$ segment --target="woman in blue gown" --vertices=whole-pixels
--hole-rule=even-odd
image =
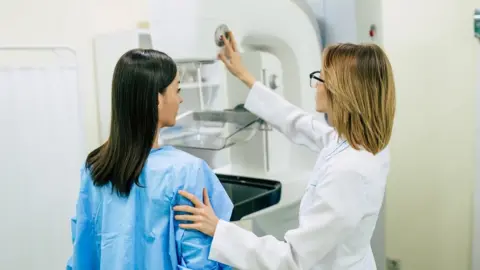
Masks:
[[[134,49],[124,54],[117,63],[113,75],[112,90],[111,131],[107,141],[88,155],[85,166],[81,171],[81,183],[76,209],[76,216],[72,221],[73,255],[68,262],[67,269],[89,270],[102,269],[122,270],[193,269],[221,269],[230,268],[208,259],[212,238],[199,232],[181,229],[174,219],[173,205],[189,203],[178,194],[178,190],[185,190],[198,196],[203,196],[206,188],[211,204],[220,218],[229,221],[233,207],[230,199],[216,176],[203,160],[169,146],[161,146],[158,142],[159,129],[175,125],[179,105],[182,101],[179,85],[179,76],[175,62],[166,54],[153,50]]]

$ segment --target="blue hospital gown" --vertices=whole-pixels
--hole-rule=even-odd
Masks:
[[[202,199],[202,189],[206,186],[213,209],[219,218],[229,221],[233,210],[233,205],[225,190],[216,176],[203,160],[169,146],[164,146],[160,148],[152,150],[139,178],[142,188],[134,184],[129,196],[125,198],[118,196],[109,185],[102,187],[94,187],[89,171],[83,168],[81,175],[81,186],[76,211],[76,217],[72,219],[73,256],[68,260],[67,269],[84,270],[107,270],[208,269],[231,269],[231,268],[208,259],[212,238],[197,231],[178,228],[179,221],[174,220],[173,206],[179,204],[192,204],[177,192],[184,189]]]

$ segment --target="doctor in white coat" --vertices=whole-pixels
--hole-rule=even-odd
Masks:
[[[313,116],[291,104],[255,79],[242,64],[233,34],[229,33],[230,39],[224,39],[225,47],[219,56],[230,72],[246,84],[250,90],[244,107],[265,120],[296,143],[304,145],[319,153],[310,181],[301,202],[298,228],[288,231],[284,237],[285,241],[280,241],[271,236],[258,237],[251,232],[216,217],[204,190],[203,202],[191,194],[181,191],[181,195],[193,202],[194,206],[176,205],[173,210],[187,212],[191,214],[176,215],[176,219],[193,221],[179,225],[184,228],[197,230],[213,237],[209,258],[239,269],[277,269],[374,270],[376,267],[370,244],[371,239],[383,200],[389,166],[389,154],[387,146],[391,136],[395,110],[395,89],[391,66],[385,53],[376,45],[339,44],[325,48],[322,70],[307,75],[316,91],[316,111],[327,113],[329,125],[316,120]]]

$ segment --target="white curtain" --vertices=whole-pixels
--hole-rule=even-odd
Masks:
[[[74,213],[79,181],[79,171],[82,159],[82,133],[78,93],[76,64],[71,54],[68,60],[56,50],[15,50],[10,49],[2,52],[8,52],[9,60],[0,57],[0,144],[0,192],[2,200],[0,230],[0,260],[2,269],[63,269],[71,251],[70,218]]]

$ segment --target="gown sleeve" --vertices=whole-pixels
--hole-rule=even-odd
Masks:
[[[98,267],[99,261],[97,254],[94,235],[93,222],[93,215],[88,194],[88,186],[89,176],[85,169],[82,169],[81,174],[81,185],[79,194],[76,205],[76,215],[71,220],[71,229],[73,249],[73,254],[69,259],[66,266],[66,270],[96,269]]]
[[[209,198],[212,206],[219,219],[226,221],[230,220],[233,209],[233,204],[225,190],[217,177],[204,161],[201,161],[185,170],[180,177],[184,177],[183,185],[178,188],[173,200],[172,205],[191,205],[193,204],[182,196],[178,194],[178,190],[185,190],[190,193],[194,194],[198,198],[203,198],[203,187],[207,188]],[[211,244],[213,238],[195,230],[187,230],[183,229],[178,226],[181,222],[175,220],[175,232],[177,247],[177,253],[179,257],[178,269],[232,269],[228,266],[208,259]],[[178,212],[174,214],[183,214]]]

